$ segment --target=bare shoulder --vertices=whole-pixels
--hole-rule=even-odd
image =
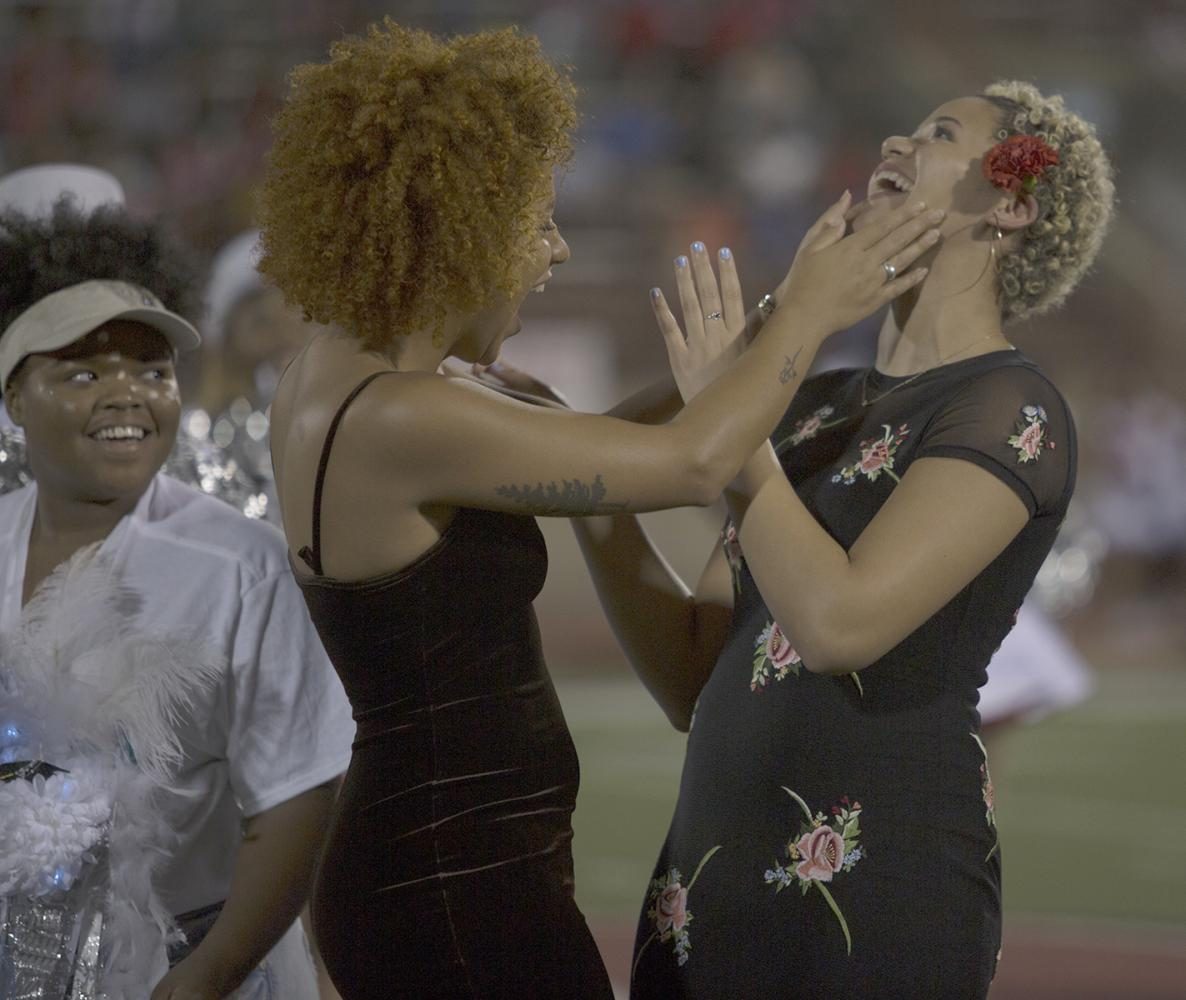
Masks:
[[[539,419],[541,408],[504,395],[470,378],[423,372],[402,372],[377,380],[352,407],[361,411],[354,423],[368,426],[382,440],[386,453],[393,455],[422,456],[426,449],[434,451],[470,448],[500,431],[512,431],[519,421]]]

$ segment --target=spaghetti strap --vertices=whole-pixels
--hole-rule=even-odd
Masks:
[[[332,445],[340,423],[347,409],[359,394],[372,382],[381,375],[397,373],[391,370],[373,373],[362,380],[344,399],[334,416],[329,427],[320,457],[315,486],[312,511],[312,546],[303,546],[298,552],[298,556],[319,576],[323,575],[320,546],[320,536],[321,520],[320,511],[324,484]]]

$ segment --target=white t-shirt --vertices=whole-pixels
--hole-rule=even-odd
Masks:
[[[124,584],[141,597],[138,619],[153,633],[197,629],[200,637],[225,654],[226,668],[222,679],[187,711],[178,729],[184,758],[167,805],[180,839],[163,869],[158,889],[173,913],[181,913],[226,899],[244,819],[259,814],[346,771],[355,729],[346,696],[325,654],[288,565],[284,537],[270,525],[248,519],[228,505],[162,474],[156,477],[132,513],[122,519],[102,545]],[[19,619],[28,545],[36,503],[36,484],[0,497],[0,629],[12,629]]]

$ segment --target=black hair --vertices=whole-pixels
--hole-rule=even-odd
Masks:
[[[123,281],[138,285],[153,293],[168,309],[194,322],[200,315],[199,273],[188,251],[168,236],[159,223],[134,220],[122,206],[107,205],[88,213],[81,211],[70,193],[58,199],[49,216],[32,216],[13,210],[0,210],[0,333],[38,300],[69,286],[96,279]]]

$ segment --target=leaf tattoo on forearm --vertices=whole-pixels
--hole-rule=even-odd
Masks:
[[[608,491],[599,473],[590,485],[579,479],[552,481],[545,486],[541,481],[533,487],[529,484],[517,485],[509,484],[496,487],[496,494],[512,501],[529,513],[545,516],[583,516],[619,512],[627,508],[628,502],[609,502],[605,500]]]
[[[801,352],[802,348],[801,345],[796,351],[794,357],[787,356],[785,359],[785,364],[779,375],[779,380],[781,384],[785,385],[793,379],[798,377],[798,372],[795,364]]]

